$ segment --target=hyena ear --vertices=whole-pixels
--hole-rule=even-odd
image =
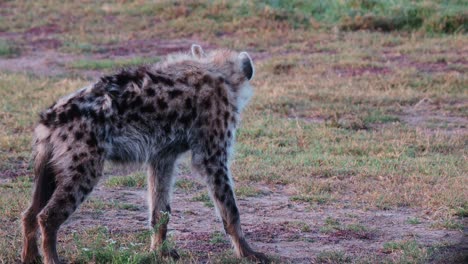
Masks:
[[[193,44],[191,47],[191,52],[194,57],[199,58],[205,57],[205,54],[201,46],[196,44]]]
[[[247,79],[250,80],[253,78],[255,70],[254,69],[253,62],[251,58],[247,52],[241,52],[239,55],[239,60],[240,58],[242,70]]]

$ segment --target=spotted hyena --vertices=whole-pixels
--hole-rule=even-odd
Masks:
[[[102,77],[97,83],[60,99],[40,115],[40,121],[34,131],[34,162],[35,182],[31,205],[23,214],[24,247],[21,260],[27,264],[39,258],[36,236],[38,226],[42,234],[42,246],[45,263],[58,263],[59,259],[56,251],[57,233],[61,224],[76,210],[97,183],[102,174],[104,160],[145,164],[148,169],[148,183],[150,223],[155,230],[151,238],[151,249],[155,249],[166,239],[167,225],[160,218],[171,211],[170,204],[174,165],[181,153],[191,150],[193,169],[205,179],[222,220],[225,231],[229,234],[238,256],[267,262],[265,255],[252,250],[243,235],[229,167],[229,163],[240,113],[250,98],[253,91],[249,83],[254,74],[253,62],[246,52],[238,53],[221,49],[206,54],[199,45],[192,45],[191,53],[174,55],[157,64],[122,70],[116,74]],[[177,252],[164,252],[178,258]]]

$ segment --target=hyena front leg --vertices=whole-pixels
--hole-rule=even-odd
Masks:
[[[57,234],[60,227],[84,200],[93,188],[102,172],[102,164],[103,160],[99,157],[89,157],[89,159],[75,162],[77,163],[67,164],[67,168],[57,168],[57,179],[62,179],[57,182],[56,190],[44,208],[38,215],[38,220],[42,235],[42,246],[44,257],[44,263],[49,264],[55,264],[60,263],[58,256],[56,247],[57,241]],[[78,160],[78,154],[74,154],[72,160]],[[67,159],[62,156],[61,159]],[[83,157],[83,154],[79,157]]]
[[[230,237],[236,253],[240,257],[246,257],[252,260],[261,262],[262,263],[268,263],[269,261],[266,255],[262,253],[254,251],[249,245],[245,238],[241,228],[240,217],[239,211],[237,206],[231,177],[227,162],[226,155],[205,157],[202,164],[193,164],[200,174],[206,176],[207,183],[212,197],[214,201],[222,219],[224,228],[226,232]],[[216,152],[219,153],[226,153],[225,149]],[[197,160],[197,158],[192,158],[192,160]]]
[[[148,167],[148,196],[150,220],[152,230],[151,241],[151,250],[157,250],[159,246],[161,246],[166,239],[167,227],[171,210],[170,206],[171,194],[173,182],[173,175],[174,167],[177,155],[167,155],[152,162]],[[180,257],[175,249],[169,250],[163,247],[162,251],[162,255],[171,257],[177,259]]]

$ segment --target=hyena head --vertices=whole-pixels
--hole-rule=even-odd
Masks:
[[[201,47],[201,46],[194,44],[191,48],[192,57],[194,57],[204,64],[210,65],[211,68],[221,72],[226,76],[228,76],[229,80],[233,86],[232,92],[234,93],[234,97],[237,98],[237,107],[239,112],[243,110],[253,95],[253,90],[250,83],[254,76],[255,71],[252,59],[247,52],[240,52],[240,53],[229,50],[215,50],[205,53]]]

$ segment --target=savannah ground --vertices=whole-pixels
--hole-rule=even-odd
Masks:
[[[112,3],[45,1],[1,1],[0,10],[0,263],[18,263],[21,247],[20,214],[29,204],[32,182],[30,148],[32,129],[40,111],[62,96],[92,82],[101,75],[123,66],[155,62],[168,53],[189,50],[191,43],[198,43],[207,50],[222,47],[248,51],[256,62],[255,96],[244,114],[232,167],[244,231],[255,248],[270,255],[278,263],[462,263],[467,260],[468,164],[467,160],[468,140],[468,11],[462,1],[355,0],[349,1],[257,1],[253,4],[247,1],[117,1]],[[144,171],[137,168],[120,167],[109,164],[99,185],[84,204],[63,226],[59,235],[59,254],[70,263],[141,263],[172,262],[149,253]],[[191,174],[188,155],[180,162],[175,189],[168,247],[177,247],[182,256],[180,263],[238,263],[217,219],[203,182]]]

